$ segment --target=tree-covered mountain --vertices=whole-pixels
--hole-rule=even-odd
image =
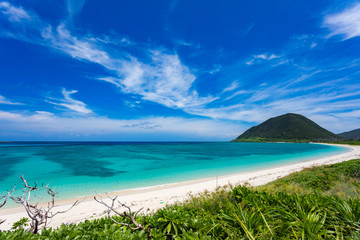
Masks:
[[[338,136],[339,136],[346,139],[353,140],[360,140],[360,128],[358,129],[357,129],[350,131],[338,134]]]
[[[290,113],[275,117],[269,119],[257,126],[252,127],[246,131],[234,140],[232,141],[239,142],[281,142],[307,142],[312,141],[335,140],[339,139],[340,137],[329,131],[323,128],[311,120],[299,114]]]

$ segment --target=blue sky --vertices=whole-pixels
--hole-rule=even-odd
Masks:
[[[237,1],[233,0],[217,1],[164,0],[156,1],[135,0],[131,1],[60,0],[0,1],[0,140],[107,140],[112,141],[231,140],[247,129],[271,117],[291,112],[302,114],[336,133],[360,128],[360,1],[308,1]]]

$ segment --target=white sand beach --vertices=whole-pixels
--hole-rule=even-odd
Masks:
[[[108,194],[111,196],[119,195],[118,199],[132,208],[132,210],[136,210],[140,208],[149,209],[149,211],[154,211],[167,205],[183,201],[188,198],[190,194],[194,195],[202,192],[206,190],[211,191],[215,189],[219,186],[224,186],[230,184],[234,185],[248,183],[253,186],[265,184],[294,172],[301,171],[302,169],[321,165],[337,163],[353,159],[360,158],[360,146],[341,145],[350,149],[348,152],[323,158],[306,161],[300,163],[285,165],[273,168],[224,176],[220,176],[217,178],[203,179],[159,186],[115,192]],[[57,227],[64,223],[77,223],[89,219],[99,218],[105,215],[106,208],[102,205],[93,200],[93,197],[89,196],[78,205],[66,213],[57,215],[53,220],[49,226],[52,227]],[[15,207],[17,208],[0,209],[0,219],[6,219],[5,223],[0,225],[0,230],[7,230],[11,228],[13,223],[23,217],[27,217],[26,213],[22,207]],[[68,208],[76,199],[57,201],[58,206],[56,210],[63,210]],[[97,191],[102,194],[101,188]]]

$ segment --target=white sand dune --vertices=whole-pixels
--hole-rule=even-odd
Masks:
[[[189,194],[197,194],[206,190],[210,191],[215,190],[217,186],[224,186],[230,184],[234,185],[248,183],[253,186],[265,184],[294,172],[296,172],[309,167],[337,163],[353,159],[360,158],[360,146],[341,145],[350,149],[348,152],[323,158],[293,164],[285,165],[268,169],[230,175],[215,178],[190,181],[147,188],[122,191],[110,193],[110,197],[118,195],[121,202],[125,203],[134,210],[144,208],[144,210],[154,211],[167,205],[184,200],[189,197]],[[89,219],[99,218],[105,215],[106,208],[102,205],[96,202],[89,196],[78,205],[66,213],[57,215],[53,220],[49,226],[52,227],[57,227],[64,223],[77,223]],[[13,223],[17,221],[21,218],[27,216],[23,208],[17,207],[18,208],[0,209],[0,219],[6,219],[6,222],[0,225],[0,230],[7,230],[11,228]],[[68,208],[76,199],[57,201],[58,205],[57,210],[63,210]]]

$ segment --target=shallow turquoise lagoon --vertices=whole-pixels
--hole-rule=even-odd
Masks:
[[[213,177],[229,174],[254,170],[309,160],[323,156],[336,154],[348,151],[347,148],[317,144],[289,143],[239,143],[217,142],[205,142],[133,143],[77,143],[7,143],[0,144],[0,194],[11,188],[14,184],[21,185],[19,175],[24,175],[28,182],[49,183],[56,188],[60,199],[89,195],[93,195],[96,191],[101,193],[125,189],[144,187],[197,179]]]

